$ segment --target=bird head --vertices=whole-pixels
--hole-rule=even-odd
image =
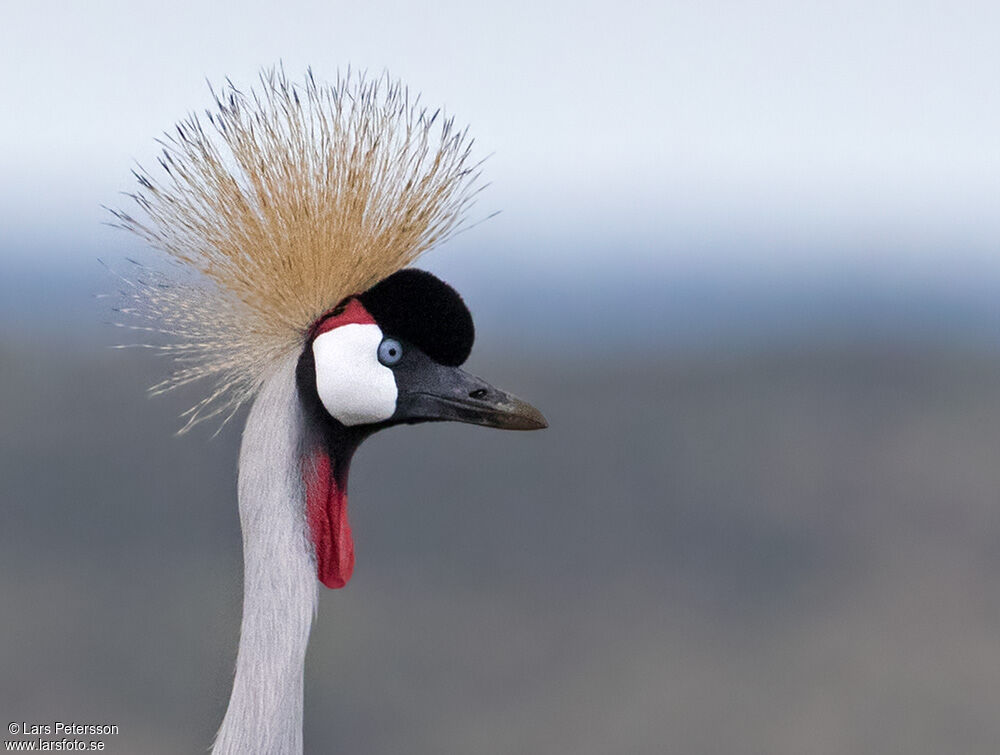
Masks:
[[[548,427],[539,410],[459,368],[470,353],[475,335],[471,314],[456,291],[428,272],[403,268],[362,293],[347,297],[312,325],[297,364],[296,380],[308,432],[303,465],[306,517],[315,553],[318,579],[329,588],[345,587],[354,570],[354,546],[347,515],[347,475],[352,454],[362,440],[378,430],[396,425],[436,421],[455,421],[502,429],[529,430]]]
[[[460,368],[470,354],[474,339],[473,317],[457,292],[432,274],[415,268],[396,272],[363,293],[346,298],[313,325],[299,361],[297,377],[301,397],[309,415],[324,424],[332,424],[341,435],[364,435],[394,425],[433,421],[456,421],[503,429],[526,430],[546,428],[547,422],[536,408]]]
[[[230,417],[249,400],[263,408],[248,418],[248,436],[255,440],[282,426],[278,412],[294,412],[294,432],[273,437],[294,438],[278,449],[289,465],[301,464],[301,485],[281,493],[305,494],[306,517],[320,580],[329,587],[342,587],[352,575],[354,557],[346,503],[347,470],[354,450],[372,432],[395,425],[448,420],[506,429],[540,429],[547,425],[540,411],[461,369],[473,346],[474,330],[471,315],[457,292],[431,274],[408,267],[419,255],[457,233],[479,190],[479,165],[471,159],[472,138],[451,119],[418,105],[398,81],[347,75],[331,85],[318,83],[310,73],[297,85],[280,69],[262,72],[259,91],[229,86],[214,96],[216,107],[204,121],[190,115],[163,141],[162,180],[140,169],[134,198],[140,215],[113,211],[118,225],[135,233],[177,262],[163,278],[131,284],[122,311],[136,312],[157,324],[139,328],[167,334],[176,369],[155,388],[159,392],[211,377],[212,390],[185,413],[188,427],[212,416]],[[257,457],[241,453],[241,513],[269,505],[254,472],[283,460]],[[280,403],[257,402],[273,384],[287,390]],[[264,483],[278,485],[288,476],[264,477]],[[260,449],[244,434],[244,449]]]

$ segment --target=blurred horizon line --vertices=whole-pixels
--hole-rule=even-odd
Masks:
[[[496,348],[538,353],[555,345],[606,352],[644,350],[652,345],[684,350],[778,348],[816,343],[934,343],[990,350],[1000,347],[1000,264],[995,274],[973,267],[898,269],[883,264],[764,267],[745,263],[682,265],[635,271],[627,265],[610,265],[603,272],[576,265],[563,270],[531,269],[515,264],[498,266],[489,252],[429,255],[423,264],[453,284],[472,306],[480,334]],[[115,273],[128,273],[131,258],[112,248],[104,255],[81,253],[64,264],[47,255],[32,259],[3,257],[4,274],[0,276],[0,338],[12,341],[42,333],[54,343],[121,343],[122,331],[107,324],[114,317],[105,295],[113,297],[120,284]],[[145,251],[141,262],[156,265],[157,255]]]

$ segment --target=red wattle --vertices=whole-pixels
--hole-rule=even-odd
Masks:
[[[307,521],[316,556],[318,578],[326,587],[335,589],[344,587],[352,575],[355,562],[353,539],[348,519],[346,490],[341,490],[336,482],[329,455],[321,448],[315,451],[303,470],[306,489],[306,505]]]

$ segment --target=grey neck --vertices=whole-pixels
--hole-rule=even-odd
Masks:
[[[239,464],[239,505],[244,547],[244,605],[234,685],[225,717],[216,738],[213,753],[222,754],[258,752],[288,755],[302,752],[303,679],[304,660],[317,600],[317,581],[313,550],[307,535],[303,486],[300,467],[303,421],[295,380],[296,358],[288,358],[267,377],[251,409],[243,436]]]

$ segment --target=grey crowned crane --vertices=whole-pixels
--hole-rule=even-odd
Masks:
[[[457,231],[478,188],[478,165],[470,165],[470,139],[451,120],[422,108],[397,82],[347,75],[331,85],[319,85],[310,73],[297,85],[279,70],[262,73],[259,88],[244,93],[229,82],[203,120],[191,115],[161,140],[160,179],[138,169],[137,214],[115,210],[116,224],[138,234],[172,262],[159,272],[146,272],[126,289],[123,312],[147,319],[135,327],[165,334],[159,345],[176,357],[176,369],[154,392],[208,378],[210,393],[187,412],[187,427],[210,416],[229,418],[242,405],[252,401],[239,454],[238,498],[244,550],[243,614],[233,690],[213,751],[217,753],[298,753],[302,751],[303,666],[319,585],[341,589],[354,569],[354,547],[347,514],[347,475],[352,455],[364,438],[385,427],[429,421],[457,421],[497,428],[526,430],[546,427],[540,411],[460,369],[474,343],[473,319],[458,293],[432,274],[407,267],[417,256]]]

